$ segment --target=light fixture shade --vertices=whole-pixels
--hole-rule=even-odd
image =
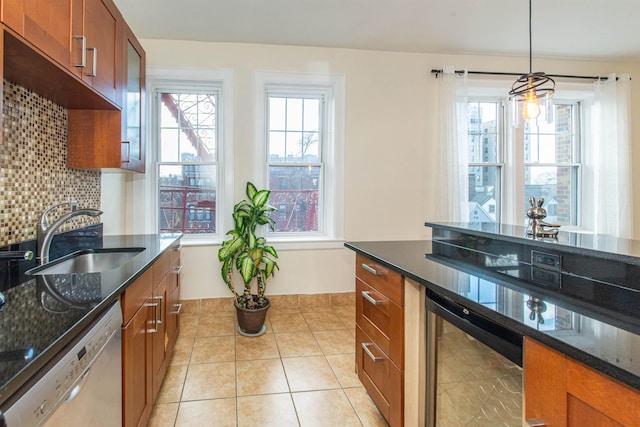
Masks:
[[[534,120],[543,121],[550,124],[554,119],[553,96],[555,89],[555,82],[543,73],[534,73],[535,75],[532,79],[531,74],[520,76],[509,93],[509,98],[511,105],[512,126],[516,127],[520,127],[524,125],[525,121]],[[524,80],[528,83],[523,84],[520,80]]]

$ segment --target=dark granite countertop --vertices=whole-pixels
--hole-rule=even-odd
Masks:
[[[90,248],[145,248],[140,253],[118,268],[100,273],[62,274],[42,276],[32,276],[24,274],[26,268],[21,267],[18,274],[5,274],[1,291],[7,300],[0,312],[0,405],[5,405],[10,397],[86,327],[114,302],[124,290],[166,250],[181,238],[182,234],[100,236],[91,239]],[[80,242],[80,246],[65,252],[71,252],[88,247]]]
[[[640,316],[635,313],[620,315],[614,310],[603,309],[597,304],[598,294],[588,298],[578,298],[543,287],[539,287],[520,279],[495,272],[491,269],[432,253],[432,241],[382,241],[378,242],[347,242],[345,246],[387,267],[392,269],[432,290],[468,307],[489,318],[551,347],[591,367],[640,390],[640,358],[636,356],[640,349]],[[543,301],[546,306],[543,323],[536,318],[531,321],[527,301],[534,298]],[[640,294],[625,289],[625,299],[631,292],[635,307],[638,303]],[[589,292],[591,288],[587,286],[585,292]]]

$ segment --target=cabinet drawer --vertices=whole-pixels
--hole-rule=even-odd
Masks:
[[[153,279],[155,285],[159,284],[166,275],[170,273],[172,262],[171,248],[163,252],[158,259],[154,262],[153,267]]]
[[[356,364],[359,378],[383,416],[392,427],[403,425],[403,374],[357,325],[356,327]]]
[[[403,277],[398,273],[389,269],[381,264],[377,263],[362,255],[356,253],[356,276],[385,296],[394,303],[400,306],[404,306]]]
[[[142,273],[142,275],[137,278],[134,283],[127,288],[122,295],[121,301],[123,313],[123,325],[126,325],[129,321],[144,304],[151,295],[153,290],[152,282],[153,276],[151,267]]]
[[[375,343],[401,370],[404,366],[404,315],[403,308],[397,305],[375,289],[356,277],[356,320],[358,325]]]

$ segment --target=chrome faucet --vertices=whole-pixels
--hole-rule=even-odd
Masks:
[[[37,252],[39,259],[39,264],[42,265],[49,261],[49,252],[51,243],[55,232],[65,223],[72,218],[83,215],[95,217],[101,215],[103,212],[97,209],[77,209],[77,201],[66,201],[52,206],[45,210],[41,217],[37,227]],[[63,205],[68,205],[71,211],[61,217],[50,226],[48,216],[51,211],[56,208]]]

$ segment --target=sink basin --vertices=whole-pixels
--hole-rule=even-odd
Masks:
[[[101,249],[85,250],[76,252],[41,266],[32,269],[26,272],[26,274],[33,275],[69,274],[78,273],[96,273],[116,269],[123,265],[132,259],[146,248],[134,248]]]

